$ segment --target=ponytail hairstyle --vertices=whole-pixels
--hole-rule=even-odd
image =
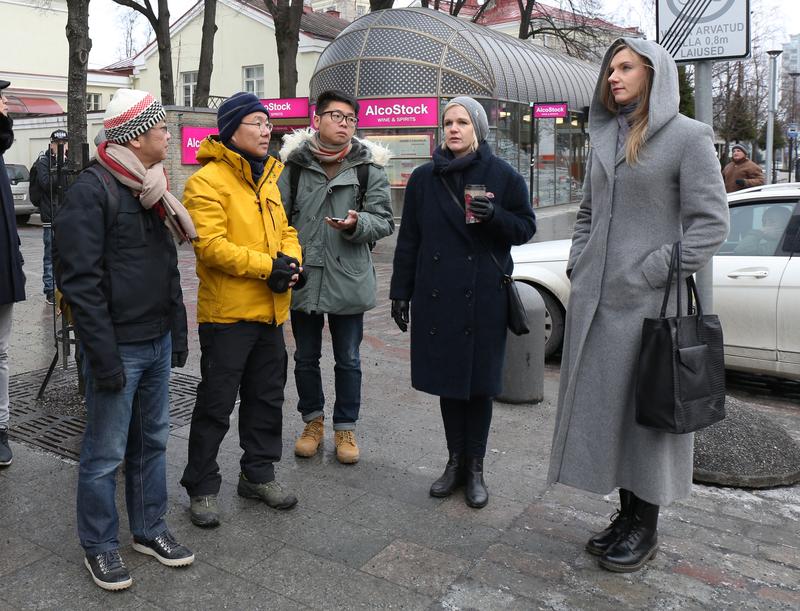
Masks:
[[[628,166],[638,163],[640,152],[645,144],[648,125],[649,110],[654,71],[651,61],[646,57],[638,53],[622,41],[619,41],[612,47],[613,51],[612,58],[622,50],[627,49],[642,61],[646,69],[646,76],[638,95],[638,104],[635,110],[630,114],[630,128],[625,145],[625,155]],[[604,107],[615,115],[620,113],[620,105],[615,102],[607,76],[605,74],[601,83],[600,100]]]

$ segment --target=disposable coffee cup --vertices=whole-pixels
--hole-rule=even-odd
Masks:
[[[470,224],[480,222],[472,213],[471,206],[472,198],[481,196],[485,197],[487,192],[485,185],[475,184],[465,185],[465,192],[464,196],[465,206],[465,223]]]

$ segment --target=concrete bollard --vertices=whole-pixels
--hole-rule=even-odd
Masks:
[[[496,400],[507,403],[538,403],[543,400],[544,390],[545,305],[541,296],[535,288],[522,282],[516,282],[517,287],[528,317],[530,333],[520,336],[508,332],[503,375],[503,390]]]

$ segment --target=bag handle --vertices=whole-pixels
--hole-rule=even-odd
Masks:
[[[677,273],[676,289],[677,293],[676,316],[680,316],[681,286],[682,266],[681,259],[682,261],[681,241],[676,241],[673,246],[665,292],[660,313],[660,318],[665,318],[673,277]],[[687,315],[692,315],[696,307],[698,317],[702,316],[703,312],[696,284],[693,276],[688,276],[685,281],[687,292]]]
[[[504,269],[496,258],[493,252],[486,245],[480,236],[476,236],[478,240],[485,249],[502,275],[503,279],[503,284],[507,284],[513,280],[512,277],[505,273]],[[440,173],[439,177],[446,189],[452,200],[458,207],[461,212],[464,211],[457,197],[448,183]]]

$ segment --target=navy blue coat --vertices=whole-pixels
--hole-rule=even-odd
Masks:
[[[10,146],[13,141],[12,122],[5,116],[0,114],[0,198],[2,206],[2,218],[0,218],[0,305],[12,303],[25,300],[25,278],[22,268],[23,260],[19,248],[20,242],[17,230],[13,198],[4,160],[2,155]]]
[[[411,301],[411,375],[413,388],[435,395],[458,399],[485,396],[493,397],[500,393],[507,327],[507,294],[502,282],[503,275],[488,253],[489,248],[506,273],[511,274],[513,266],[510,256],[510,246],[527,242],[535,233],[536,225],[527,187],[521,175],[508,164],[495,156],[484,141],[480,147],[473,162],[456,175],[446,175],[455,186],[454,193],[463,200],[463,184],[484,184],[494,196],[495,215],[486,223],[466,224],[463,208],[453,200],[442,183],[441,167],[432,162],[415,169],[406,188],[403,212],[394,259],[390,298]]]

